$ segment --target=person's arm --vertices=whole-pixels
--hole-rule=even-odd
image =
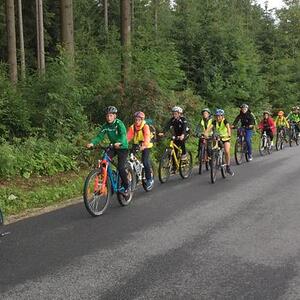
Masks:
[[[183,124],[183,133],[181,133],[185,136],[186,136],[187,126],[187,120],[184,118],[182,118]]]
[[[126,128],[123,122],[121,121],[119,121],[118,124],[118,129],[119,135],[118,133],[117,139],[115,143],[115,144],[116,146],[121,146],[123,143],[123,145],[127,144],[127,133]],[[116,145],[116,144],[120,144],[118,145]]]
[[[207,128],[204,133],[204,136],[207,138],[209,134],[212,130],[213,130],[214,126],[212,122],[211,124],[207,126]]]
[[[134,136],[134,130],[133,126],[135,125],[131,126],[130,126],[127,131],[127,139],[129,143],[133,138]]]
[[[241,116],[240,118],[240,113],[235,119],[232,125],[234,126],[232,127],[236,127],[236,126],[240,120]]]
[[[107,126],[103,125],[97,136],[92,140],[90,144],[94,144],[92,145],[94,146],[98,144],[101,143],[105,136],[106,132],[106,127]]]
[[[226,125],[228,136],[229,137],[231,137],[231,130],[229,122],[227,122]]]
[[[290,125],[287,119],[287,118],[284,117],[284,122],[286,127],[289,128],[290,128]]]
[[[150,128],[146,123],[143,128],[144,142],[143,140],[142,147],[144,147],[145,148],[149,146],[151,137],[149,136],[151,135]]]

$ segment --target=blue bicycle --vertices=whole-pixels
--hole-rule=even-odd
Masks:
[[[121,206],[126,206],[130,204],[132,200],[134,191],[135,181],[134,183],[135,177],[133,171],[128,163],[125,167],[129,184],[129,189],[130,191],[128,196],[124,196],[124,188],[122,184],[122,181],[116,168],[111,159],[108,155],[108,151],[112,149],[113,145],[108,146],[110,147],[104,148],[104,153],[102,159],[98,160],[98,164],[97,168],[92,170],[87,176],[84,184],[83,195],[84,203],[87,210],[94,217],[102,215],[108,207],[111,196],[116,193],[119,202]]]

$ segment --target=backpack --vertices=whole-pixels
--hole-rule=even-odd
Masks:
[[[150,132],[150,142],[152,143],[157,142],[157,132],[155,126],[152,124],[154,123],[152,119],[145,119],[145,123],[149,126]]]

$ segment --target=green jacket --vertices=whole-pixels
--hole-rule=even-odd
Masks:
[[[101,128],[101,129],[99,133],[91,142],[95,145],[99,144],[104,138],[106,134],[107,135],[111,143],[120,143],[122,144],[120,148],[121,149],[128,149],[127,133],[126,128],[124,124],[121,120],[117,119],[112,123],[110,125],[109,123],[105,123]]]
[[[300,122],[300,118],[299,114],[298,114],[291,112],[288,116],[287,118],[289,121],[296,122],[296,123]]]

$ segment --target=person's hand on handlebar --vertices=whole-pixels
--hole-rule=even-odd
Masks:
[[[184,134],[181,135],[177,137],[180,141],[182,141],[184,140]]]
[[[115,143],[114,146],[115,149],[120,149],[120,148],[122,144],[120,143]]]
[[[90,149],[91,148],[95,145],[92,143],[90,143],[86,145],[86,148]]]

